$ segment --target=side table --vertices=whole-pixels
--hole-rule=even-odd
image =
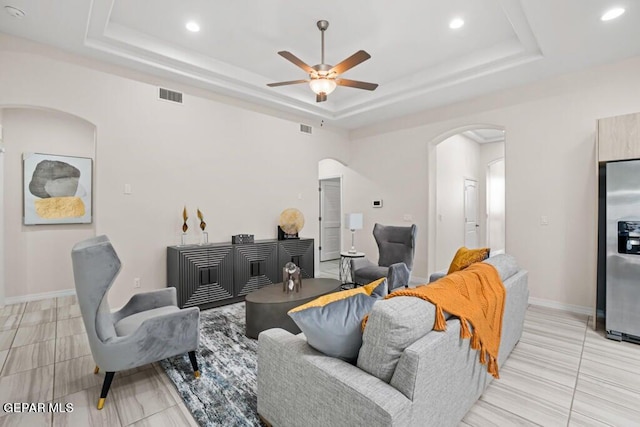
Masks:
[[[356,258],[361,258],[365,257],[365,253],[361,252],[352,253],[345,251],[340,253],[341,259],[339,273],[339,278],[343,288],[347,288],[351,285],[355,286],[351,269],[351,259]]]

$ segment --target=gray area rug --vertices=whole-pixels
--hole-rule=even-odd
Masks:
[[[256,378],[257,366],[257,340],[245,337],[245,303],[238,303],[201,312],[200,345],[197,354],[201,376],[198,380],[194,378],[192,367],[186,354],[161,361],[160,364],[176,386],[186,405],[200,426],[262,426],[257,414]]]

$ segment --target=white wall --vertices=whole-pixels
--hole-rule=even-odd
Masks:
[[[83,118],[96,126],[95,226],[97,234],[108,234],[123,262],[123,269],[110,294],[111,306],[121,306],[134,291],[133,278],[141,278],[141,291],[166,287],[166,246],[180,243],[181,210],[185,204],[190,212],[189,241],[196,243],[200,237],[195,213],[198,206],[204,214],[210,242],[229,242],[234,233],[253,233],[257,239],[275,238],[279,213],[290,206],[300,209],[309,221],[318,215],[318,161],[324,158],[335,158],[348,162],[347,133],[326,127],[314,129],[313,137],[299,133],[299,122],[280,118],[272,111],[262,112],[260,107],[242,108],[227,103],[224,97],[216,97],[188,87],[180,87],[185,93],[183,106],[157,100],[157,85],[135,79],[148,80],[136,73],[75,57],[40,45],[5,36],[0,37],[0,106],[37,106],[69,113]],[[318,227],[313,224],[302,229],[301,236],[318,239]],[[131,184],[132,195],[123,194],[124,184]],[[57,286],[67,289],[71,283],[66,282]],[[157,78],[149,77],[148,81],[157,82]],[[7,239],[7,247],[15,242]]]
[[[23,176],[22,157],[23,153],[41,153],[95,158],[95,127],[86,121],[59,112],[22,108],[20,109],[4,109],[3,114],[3,126],[6,151],[5,156],[5,199],[4,210],[6,231],[5,236],[8,250],[4,257],[6,264],[6,297],[11,298],[27,294],[38,294],[66,290],[74,287],[70,253],[75,243],[95,235],[95,224],[76,224],[23,226]]]
[[[480,144],[461,134],[450,137],[436,146],[436,161],[437,165],[436,180],[437,225],[436,230],[436,270],[447,269],[456,252],[465,242],[464,187],[464,179],[472,179],[478,182],[478,201],[480,197],[481,178],[480,155]],[[479,207],[478,212],[482,212]]]
[[[404,213],[413,213],[419,228],[414,275],[425,276],[434,257],[426,248],[435,246],[428,219],[433,207],[428,196],[433,180],[435,143],[467,126],[496,125],[506,129],[506,198],[507,234],[506,251],[516,256],[521,266],[529,271],[531,297],[578,309],[592,307],[595,302],[595,268],[593,264],[596,248],[596,195],[597,187],[595,161],[596,122],[598,118],[640,111],[640,56],[623,62],[566,75],[491,95],[352,132],[352,160],[349,167],[364,177],[346,196],[365,209],[370,196],[381,194],[386,197],[385,208],[374,213],[369,212],[368,221],[398,222]],[[549,226],[540,226],[540,215],[549,216]],[[373,250],[369,243],[363,250]]]
[[[349,188],[345,187],[345,199],[350,204],[345,212],[363,212],[364,222],[363,230],[356,232],[355,243],[358,250],[364,252],[371,261],[378,262],[378,249],[372,234],[375,223],[399,226],[408,226],[415,222],[417,228],[416,249],[412,279],[427,281],[426,266],[424,260],[426,253],[425,199],[420,189],[427,181],[427,173],[423,160],[426,155],[426,146],[414,146],[411,153],[403,152],[409,146],[401,139],[408,135],[402,133],[399,140],[387,139],[382,135],[352,142],[349,182]],[[383,200],[383,208],[372,208],[372,200]],[[410,220],[404,220],[406,214]]]
[[[333,159],[323,159],[318,162],[318,179],[328,179],[338,177],[343,177],[347,172],[348,167],[340,162]]]
[[[2,126],[3,120],[3,110],[0,108],[0,307],[5,306],[5,297],[6,293],[5,286],[5,267],[4,256],[5,252],[4,245],[5,234],[4,208],[5,204],[4,199],[4,187],[5,183],[4,172],[4,153],[3,130]]]

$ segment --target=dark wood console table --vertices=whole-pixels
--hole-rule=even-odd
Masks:
[[[314,278],[314,240],[302,238],[287,240],[260,240],[253,243],[243,244],[217,243],[202,245],[171,246],[167,248],[167,284],[177,289],[178,304],[181,308],[195,306],[205,309],[241,301],[251,292],[274,283],[282,283],[282,269],[287,262],[293,262],[301,268],[303,278]]]

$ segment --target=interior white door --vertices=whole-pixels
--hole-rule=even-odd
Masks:
[[[491,253],[494,254],[504,252],[505,246],[505,164],[504,159],[500,159],[489,164],[487,174],[487,246],[491,248]]]
[[[477,186],[477,181],[469,179],[464,179],[464,205],[465,221],[464,225],[465,233],[465,246],[468,248],[478,248],[478,230],[479,226],[478,219]]]
[[[341,241],[340,237],[341,231],[341,186],[340,179],[320,180],[320,261],[326,261],[340,258],[340,251]]]

